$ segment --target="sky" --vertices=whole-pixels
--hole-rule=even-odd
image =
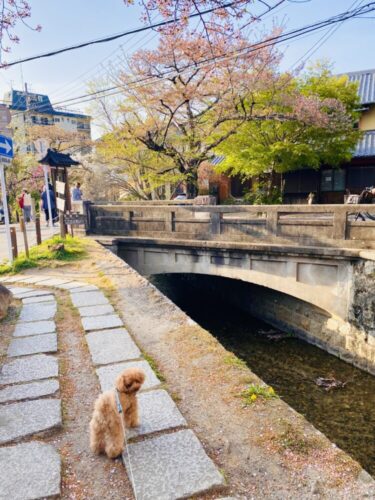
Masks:
[[[32,11],[31,25],[41,24],[42,32],[33,32],[19,24],[16,30],[21,43],[12,46],[12,52],[4,57],[8,62],[80,42],[110,35],[137,27],[141,25],[141,11],[135,0],[135,5],[127,7],[122,0],[30,0]],[[145,32],[138,35],[103,44],[97,45],[38,61],[33,61],[8,69],[0,69],[0,99],[9,89],[21,90],[26,81],[31,92],[48,94],[53,104],[88,92],[88,83],[104,75],[109,64],[116,68],[121,50],[128,55],[140,48],[151,47],[157,43],[157,37],[154,32]],[[375,68],[375,51],[371,49],[375,44],[375,17],[371,19],[351,20],[344,23],[319,47],[318,43],[325,32],[319,32],[280,47],[284,53],[282,68],[289,69],[303,60],[329,59],[334,65],[334,71],[338,73]],[[288,30],[312,23],[347,10],[354,3],[359,4],[361,0],[310,0],[304,1],[290,0],[264,21],[265,29],[270,28],[272,23],[281,24]],[[69,109],[84,112],[90,111],[87,104]],[[94,122],[94,136],[99,134]],[[308,58],[311,49],[316,51]]]

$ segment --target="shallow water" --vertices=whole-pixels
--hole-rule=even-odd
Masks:
[[[183,275],[160,275],[151,277],[150,281],[200,325],[211,332],[224,346],[246,362],[250,369],[275,389],[282,399],[304,416],[333,442],[361,463],[366,470],[375,476],[375,377],[372,376],[301,340],[291,337],[276,341],[267,339],[262,331],[275,329],[239,309],[230,305],[199,286],[201,277],[187,278]],[[319,377],[329,378],[333,377],[346,383],[345,387],[328,391],[316,385],[315,380]]]

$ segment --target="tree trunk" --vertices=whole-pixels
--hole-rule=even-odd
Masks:
[[[186,180],[187,186],[187,197],[188,199],[192,199],[196,197],[198,193],[198,166],[196,163],[194,166],[190,165],[189,168]]]

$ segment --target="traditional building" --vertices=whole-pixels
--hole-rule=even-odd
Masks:
[[[347,193],[358,194],[366,187],[375,186],[375,69],[348,73],[349,82],[358,82],[358,89],[361,105],[361,115],[358,125],[363,132],[363,136],[357,146],[351,161],[340,168],[332,168],[324,165],[320,170],[302,169],[285,175],[284,197],[286,203],[305,203],[310,192],[314,193],[316,201],[320,203],[343,203]]]
[[[10,110],[12,117],[12,127],[14,132],[18,132],[19,147],[24,152],[35,152],[35,146],[27,140],[26,128],[35,125],[55,125],[60,127],[66,131],[79,133],[87,139],[91,139],[91,117],[87,115],[74,113],[60,108],[54,108],[51,103],[47,95],[33,93],[26,91],[12,90],[6,94],[4,99]]]
[[[361,115],[358,125],[364,134],[357,146],[352,159],[349,163],[343,165],[339,168],[333,168],[329,166],[322,166],[321,170],[316,170],[304,168],[284,175],[284,203],[307,203],[307,198],[310,193],[314,193],[316,203],[343,203],[347,193],[358,194],[366,187],[375,185],[375,69],[358,72],[348,73],[349,81],[358,82],[359,86],[358,90],[361,104]],[[219,202],[231,197],[237,198],[242,196],[244,191],[251,186],[251,180],[243,184],[238,176],[232,177],[214,173],[214,166],[222,161],[224,157],[215,157],[212,161],[212,173],[206,182],[208,191],[217,195]]]

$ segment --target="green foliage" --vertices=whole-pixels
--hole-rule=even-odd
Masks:
[[[17,273],[26,269],[38,267],[47,263],[49,264],[54,261],[73,261],[83,258],[86,254],[83,241],[79,238],[67,236],[64,240],[60,236],[56,236],[48,240],[44,241],[41,245],[32,247],[29,252],[29,259],[23,252],[14,260],[12,264],[6,263],[0,265],[0,275],[10,273]],[[57,248],[61,243],[65,246],[60,249]]]
[[[268,187],[266,182],[262,181],[254,183],[253,188],[245,193],[243,200],[247,203],[253,205],[263,205],[282,204],[282,191],[278,186],[274,186]]]
[[[224,363],[228,365],[233,366],[238,368],[243,369],[247,368],[247,365],[245,361],[239,358],[233,354],[232,353],[230,354],[224,358]]]
[[[273,113],[288,113],[285,96],[289,94],[291,101],[296,93],[303,98],[331,100],[337,101],[337,118],[331,110],[328,114],[335,125],[331,127],[319,122],[319,113],[315,121],[303,120],[303,113],[295,119],[286,120],[268,119],[251,121],[243,124],[235,135],[231,136],[216,149],[217,154],[225,155],[226,160],[216,167],[218,171],[247,178],[261,174],[282,173],[302,168],[311,168],[318,169],[323,164],[337,166],[351,159],[353,151],[361,133],[353,127],[359,117],[357,110],[359,106],[356,84],[349,83],[346,76],[333,76],[324,64],[313,68],[303,77],[290,81],[283,90],[283,95],[274,100]],[[254,99],[259,107],[266,101],[265,96],[260,93]]]
[[[247,389],[241,392],[241,397],[245,405],[251,405],[255,403],[259,398],[264,399],[271,399],[278,398],[278,396],[275,392],[273,388],[271,387],[262,386],[257,384],[250,384]]]

